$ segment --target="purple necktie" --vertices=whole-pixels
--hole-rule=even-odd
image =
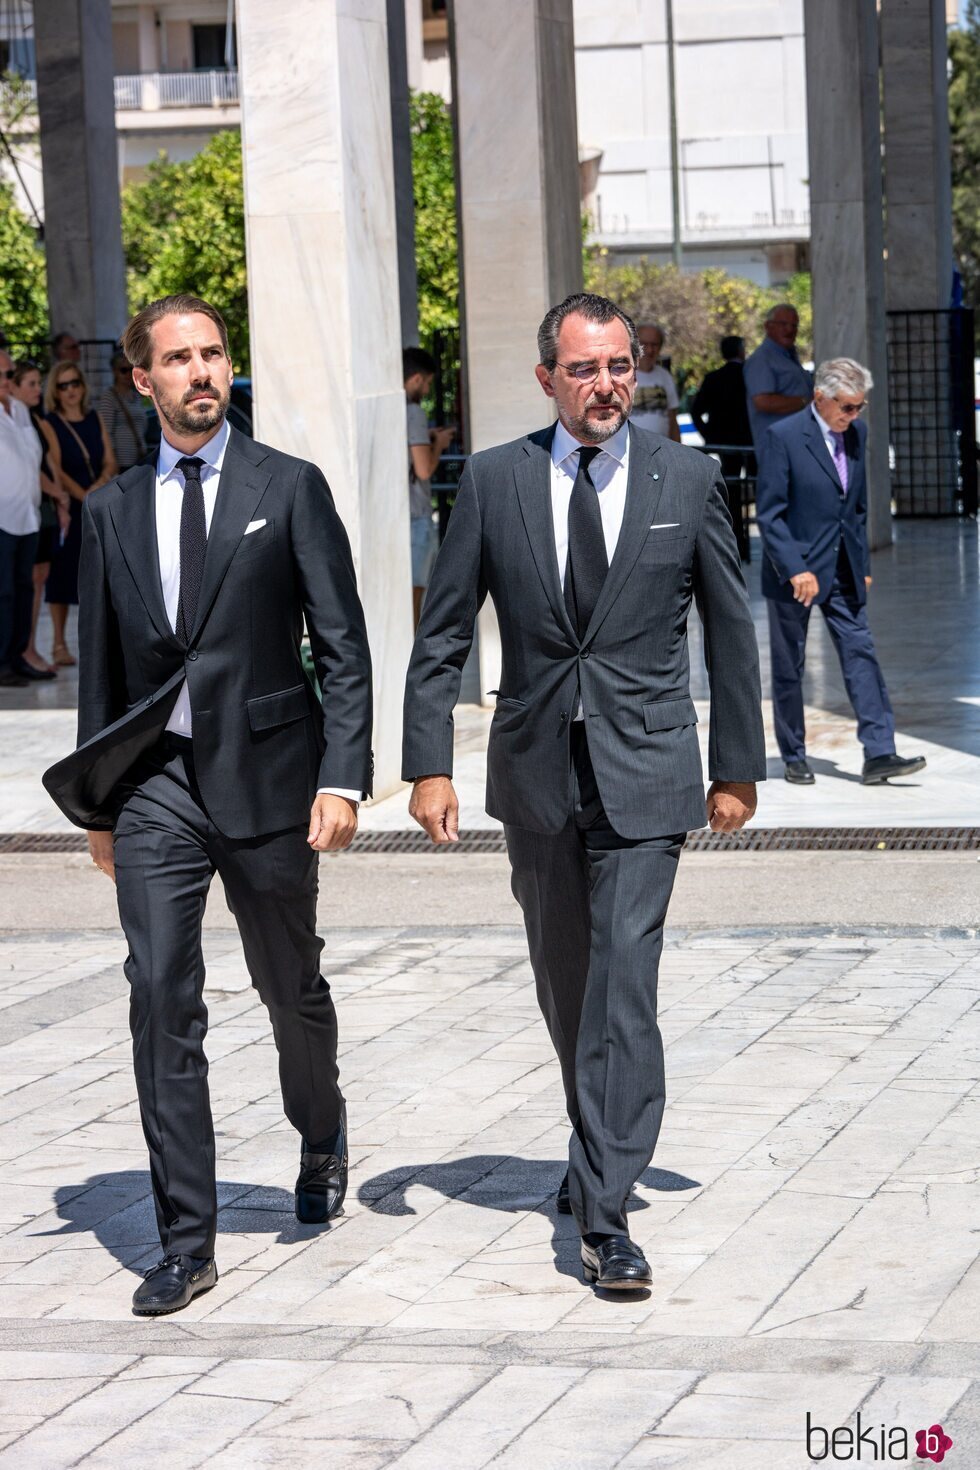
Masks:
[[[842,489],[842,495],[846,496],[848,488],[848,470],[847,457],[844,446],[844,436],[842,432],[832,431],[834,444],[833,459],[840,481]]]

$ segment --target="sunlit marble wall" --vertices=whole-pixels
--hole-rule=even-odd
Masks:
[[[412,644],[405,404],[401,375],[399,309],[385,0],[238,0],[238,44],[241,75],[252,359],[256,389],[258,438],[322,467],[351,537],[374,659],[376,702],[376,794],[383,794],[397,785],[404,676]]]

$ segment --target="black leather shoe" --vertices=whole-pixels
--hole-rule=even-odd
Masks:
[[[341,1124],[329,1151],[313,1150],[304,1139],[300,1170],[295,1187],[295,1210],[297,1219],[302,1223],[323,1224],[342,1212],[348,1184],[347,1120],[345,1108],[342,1114]]]
[[[40,681],[52,681],[58,676],[55,670],[39,670],[24,662],[19,665],[16,670],[18,674],[29,682]]]
[[[218,1276],[214,1258],[203,1259],[177,1254],[168,1254],[158,1264],[146,1273],[143,1283],[133,1295],[133,1312],[137,1315],[161,1315],[178,1311],[188,1306],[195,1297],[212,1289],[217,1282]]]
[[[573,1214],[570,1202],[569,1193],[568,1175],[567,1171],[559,1186],[556,1197],[556,1207],[558,1212],[567,1215]]]
[[[926,757],[903,758],[896,754],[892,754],[871,759],[864,762],[862,774],[862,784],[882,784],[891,778],[909,776],[922,770],[926,764]]]
[[[651,1270],[641,1249],[627,1235],[612,1235],[599,1238],[591,1245],[586,1238],[582,1242],[582,1261],[585,1280],[600,1289],[615,1290],[636,1290],[650,1287],[652,1283]]]
[[[788,783],[798,785],[815,785],[815,778],[812,770],[805,759],[803,760],[785,762],[784,771],[784,778]]]

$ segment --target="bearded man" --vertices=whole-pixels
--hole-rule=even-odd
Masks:
[[[665,1107],[664,1055],[657,1019],[657,978],[667,908],[686,831],[706,825],[731,833],[751,817],[766,769],[756,642],[720,469],[711,458],[629,424],[640,351],[635,326],[611,300],[580,292],[550,310],[539,328],[537,381],[558,411],[557,425],[472,457],[465,471],[427,595],[407,678],[403,775],[414,782],[410,811],[437,844],[458,839],[458,803],[452,786],[453,711],[478,609],[489,593],[500,625],[502,672],[488,748],[487,811],[503,823],[516,897],[523,910],[538,998],[560,1061],[571,1131],[568,1168],[556,1204],[578,1220],[585,1278],[602,1289],[633,1290],[651,1285],[650,1266],[628,1230],[626,1207],[631,1188],[652,1157]],[[693,596],[703,621],[711,695],[708,792],[705,796],[689,675],[687,622]]]
[[[358,803],[371,789],[371,661],[347,536],[320,470],[240,435],[225,421],[233,377],[226,326],[217,310],[196,297],[177,295],[153,302],[132,319],[122,339],[136,389],[155,403],[163,434],[157,456],[123,473],[85,500],[80,581],[78,749],[44,774],[46,788],[64,812],[88,833],[92,859],[116,883],[121,923],[127,939],[135,1075],[163,1256],[135,1293],[132,1309],[142,1316],[177,1311],[215,1284],[215,1148],[207,1081],[201,926],[209,884],[217,871],[239,930],[251,979],[272,1017],[285,1114],[303,1137],[295,1209],[300,1221],[324,1223],[341,1208],[347,1182],[346,1117],[337,1068],[337,1020],[329,989],[320,973],[316,915],[318,853],[347,847],[356,831]],[[322,694],[318,703],[300,657],[305,618]]]

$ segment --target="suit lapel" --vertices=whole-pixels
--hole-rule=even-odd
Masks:
[[[516,487],[523,520],[538,573],[552,609],[561,626],[575,644],[578,640],[567,613],[559,579],[551,491],[551,445],[554,433],[553,428],[525,439],[524,452],[515,468]]]
[[[808,410],[808,421],[805,427],[804,434],[808,448],[824,472],[829,476],[840,494],[843,488],[833,460],[827,449],[822,433],[815,421],[812,412]]]
[[[651,448],[646,447],[631,426],[629,442],[629,468],[626,501],[622,525],[612,561],[583,641],[587,643],[592,640],[622,589],[635,564],[655,516],[664,485],[664,475],[659,458],[660,447],[656,440],[651,440]]]
[[[162,637],[173,640],[175,635],[167,616],[161,581],[156,526],[155,457],[134,467],[119,478],[119,485],[123,493],[112,505],[111,516],[121,551],[151,620]]]
[[[209,531],[195,626],[190,641],[192,645],[202,629],[235,552],[271,479],[270,473],[261,467],[265,451],[232,428],[223,460],[211,526]]]

